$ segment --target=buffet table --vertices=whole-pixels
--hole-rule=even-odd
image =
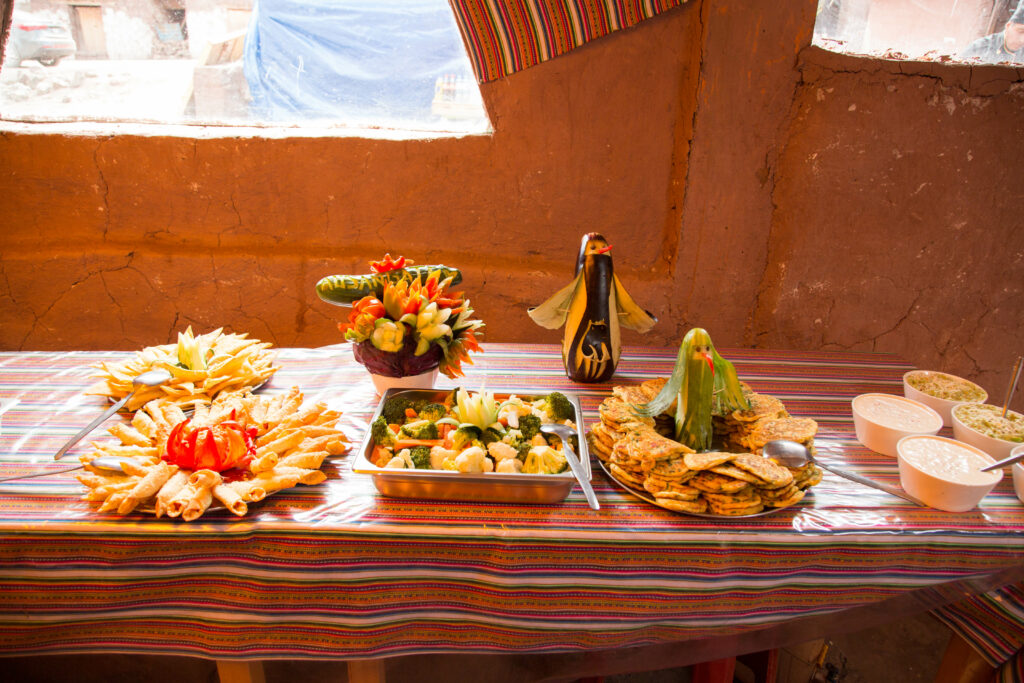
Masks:
[[[213,510],[193,524],[135,513],[124,518],[95,512],[72,473],[0,484],[0,654],[138,653],[187,655],[238,662],[278,658],[361,660],[430,653],[595,653],[671,646],[678,665],[795,643],[933,608],[1024,577],[1024,511],[1007,476],[976,510],[958,515],[922,508],[829,474],[800,505],[753,519],[717,520],[686,516],[652,506],[619,489],[593,462],[600,512],[590,510],[578,486],[561,505],[523,505],[384,498],[377,493],[369,476],[352,474],[349,454],[325,463],[326,483],[287,490],[254,505],[244,519]],[[786,352],[724,349],[722,353],[755,390],[780,397],[792,414],[818,420],[818,458],[898,486],[895,460],[866,450],[855,441],[849,399],[865,391],[899,393],[906,364],[891,355],[850,352]],[[84,395],[93,362],[126,357],[114,352],[0,353],[0,401],[19,401],[0,422],[0,477],[68,467],[51,459],[64,441],[105,407],[102,399]],[[377,401],[368,376],[345,344],[317,349],[281,349],[278,372],[263,391],[280,393],[297,384],[308,401],[323,400],[339,411],[355,454]],[[566,380],[556,346],[489,344],[459,384],[472,389],[537,393],[558,389],[579,395],[588,427],[612,385],[577,385]],[[670,373],[677,349],[626,348],[613,383],[629,384]],[[439,387],[457,386],[442,376]]]

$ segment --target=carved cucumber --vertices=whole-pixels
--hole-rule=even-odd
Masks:
[[[422,266],[411,266],[386,272],[381,274],[353,275],[333,275],[322,278],[316,285],[316,292],[321,299],[329,303],[344,306],[349,305],[366,296],[372,295],[381,298],[385,281],[398,282],[403,280],[410,281],[420,276],[424,281],[432,274],[439,273],[441,281],[451,276],[453,285],[461,282],[462,276],[460,270],[442,265],[424,265]]]

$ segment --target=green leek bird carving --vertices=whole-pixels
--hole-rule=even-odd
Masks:
[[[664,413],[675,401],[675,440],[688,446],[699,452],[710,449],[712,441],[712,415],[723,415],[732,411],[749,409],[749,402],[744,394],[733,365],[717,353],[707,332],[701,328],[693,328],[686,334],[680,347],[672,375],[656,396],[648,403],[634,407],[637,413],[651,417]]]
[[[613,271],[612,259],[608,252],[611,248],[603,236],[597,233],[588,233],[583,237],[577,261],[575,279],[539,306],[527,312],[537,324],[549,329],[556,329],[564,324],[562,354],[567,376],[576,382],[601,382],[612,378],[621,352],[620,325],[644,333],[651,329],[658,319],[638,306],[625,290]]]

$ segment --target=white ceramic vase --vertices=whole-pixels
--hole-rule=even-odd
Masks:
[[[373,382],[378,394],[383,395],[388,389],[395,388],[426,389],[432,388],[436,381],[438,374],[438,368],[434,367],[431,371],[419,375],[399,377],[391,377],[370,373]]]

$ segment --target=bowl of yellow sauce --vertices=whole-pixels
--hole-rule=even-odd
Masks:
[[[988,404],[960,404],[952,410],[954,437],[959,441],[970,444],[979,448],[995,458],[1000,459],[1008,457],[1013,449],[1024,442],[1024,415],[1008,409],[1004,416],[1002,407]]]
[[[966,379],[938,371],[922,370],[913,370],[903,375],[904,396],[929,406],[942,416],[944,426],[952,426],[952,409],[962,403],[984,403],[988,397],[987,392],[980,386]]]

